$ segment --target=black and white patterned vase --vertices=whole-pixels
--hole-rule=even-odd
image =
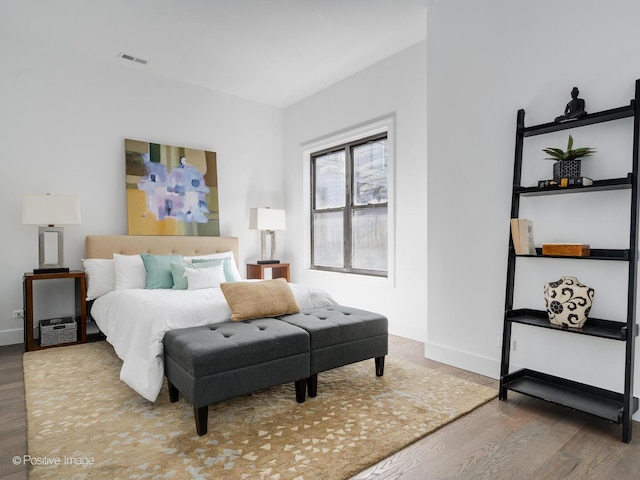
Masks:
[[[563,178],[581,178],[581,159],[570,160],[556,161],[553,165],[553,180],[559,182]]]
[[[590,312],[594,297],[594,289],[579,282],[576,277],[568,276],[564,276],[558,281],[546,283],[544,287],[545,301],[545,305],[551,325],[552,324],[574,328],[582,328]]]

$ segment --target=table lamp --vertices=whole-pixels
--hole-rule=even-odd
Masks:
[[[250,208],[250,222],[249,229],[261,230],[261,257],[257,264],[276,264],[281,262],[275,259],[276,250],[275,231],[282,230],[286,230],[285,210],[277,209],[267,208]],[[270,256],[266,258],[266,250],[267,236],[270,236],[271,250]]]
[[[69,268],[64,267],[63,225],[80,224],[81,220],[79,201],[77,196],[67,195],[36,195],[24,194],[22,204],[22,225],[39,225],[39,268],[33,270],[34,274],[69,272]]]

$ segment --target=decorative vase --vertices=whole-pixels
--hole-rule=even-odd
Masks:
[[[545,304],[549,319],[552,324],[574,328],[582,328],[588,317],[594,298],[594,289],[580,283],[576,277],[568,276],[564,276],[558,281],[546,283],[544,287],[545,300]]]
[[[553,165],[553,180],[558,182],[563,178],[581,178],[581,159],[570,160],[556,161]]]

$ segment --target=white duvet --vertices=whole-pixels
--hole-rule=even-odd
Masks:
[[[211,288],[198,290],[155,290],[141,289],[117,290],[106,294],[95,300],[91,310],[91,315],[123,363],[120,374],[120,379],[146,399],[152,402],[156,400],[162,385],[164,372],[163,359],[163,337],[166,332],[175,329],[223,322],[230,320],[231,312],[220,288]],[[289,284],[298,304],[301,309],[337,305],[326,292],[296,284]]]

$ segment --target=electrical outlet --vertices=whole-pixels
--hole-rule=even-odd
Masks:
[[[516,347],[517,345],[515,340],[512,340],[512,351],[516,351]]]
[[[22,310],[14,310],[13,313],[13,319],[23,319],[24,317],[24,311]]]
[[[497,340],[497,347],[500,348],[502,347],[502,337],[498,337]]]

